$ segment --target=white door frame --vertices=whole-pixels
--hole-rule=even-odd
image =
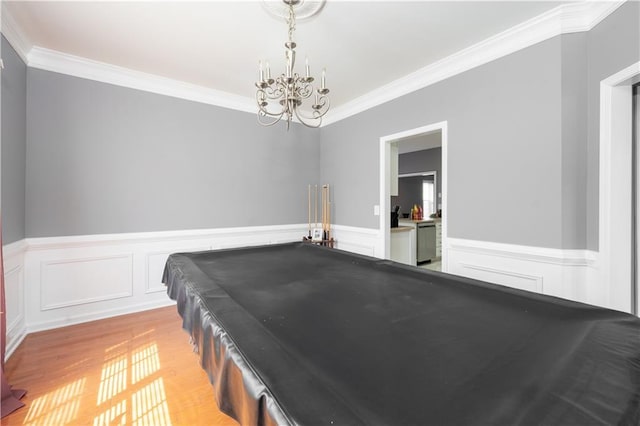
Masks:
[[[635,306],[632,306],[632,313],[640,317],[640,220],[640,138],[640,90],[637,93],[638,98],[633,100],[633,87],[632,90],[632,101],[636,102],[632,105],[632,148],[633,162],[632,179],[634,179],[632,184],[633,188],[632,199],[633,215],[633,237],[632,256],[633,268],[632,279],[633,293],[632,297],[635,302]],[[640,80],[640,75],[637,75],[633,80]],[[635,137],[633,132],[635,128]],[[638,85],[637,89],[640,89]]]
[[[599,214],[599,243],[601,279],[599,283],[599,295],[607,307],[627,312],[632,310],[632,244],[631,234],[632,206],[632,169],[630,160],[632,156],[632,86],[634,79],[640,76],[640,61],[601,81],[600,89]]]
[[[442,272],[448,271],[447,234],[447,217],[448,213],[447,204],[447,148],[448,142],[447,125],[447,121],[443,121],[385,136],[380,138],[380,202],[379,206],[380,220],[380,231],[377,252],[385,259],[390,259],[390,148],[390,144],[396,141],[412,136],[440,131],[441,135],[442,163],[441,181],[442,187]]]

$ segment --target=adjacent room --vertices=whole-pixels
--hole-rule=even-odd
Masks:
[[[283,424],[468,425],[639,425],[640,421],[640,231],[639,221],[640,1],[373,1],[307,0],[66,2],[68,1],[1,1],[1,105],[2,425],[68,424],[279,425]]]

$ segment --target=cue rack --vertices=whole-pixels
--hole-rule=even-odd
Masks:
[[[336,242],[331,234],[331,211],[330,186],[327,184],[321,186],[320,203],[320,222],[318,222],[318,185],[315,185],[315,189],[313,197],[313,214],[314,220],[312,223],[312,185],[308,185],[308,235],[303,237],[303,242],[308,242],[333,248]]]

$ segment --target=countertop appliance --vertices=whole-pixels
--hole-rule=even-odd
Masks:
[[[422,222],[417,224],[417,262],[419,263],[431,260],[436,258],[436,227],[434,222]]]
[[[391,212],[391,220],[390,224],[391,228],[395,228],[399,226],[398,224],[399,220],[399,214],[400,206],[395,206],[394,211]]]

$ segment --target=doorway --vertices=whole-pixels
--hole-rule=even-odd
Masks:
[[[600,107],[599,222],[600,277],[592,291],[597,291],[596,298],[606,307],[638,315],[639,296],[637,290],[636,270],[638,266],[637,252],[638,244],[634,229],[638,210],[634,202],[634,186],[633,171],[636,161],[629,161],[633,156],[633,113],[633,86],[640,82],[640,61],[605,79],[600,82]]]
[[[640,83],[633,85],[632,94],[632,138],[633,178],[633,199],[632,203],[633,213],[633,235],[634,239],[633,248],[633,267],[632,306],[632,311],[635,315],[640,316],[640,219],[639,215],[640,209],[640,113]]]
[[[440,190],[436,196],[434,202],[441,212],[441,234],[440,238],[442,259],[441,264],[441,270],[446,272],[448,268],[447,261],[447,180],[447,122],[444,121],[389,135],[380,138],[380,202],[379,207],[380,219],[379,250],[385,259],[391,259],[390,246],[390,222],[391,204],[392,146],[397,147],[401,151],[415,149],[412,144],[420,144],[419,140],[429,138],[433,140],[436,135],[441,149],[441,173],[438,177]],[[393,173],[398,174],[399,170],[395,169]]]

